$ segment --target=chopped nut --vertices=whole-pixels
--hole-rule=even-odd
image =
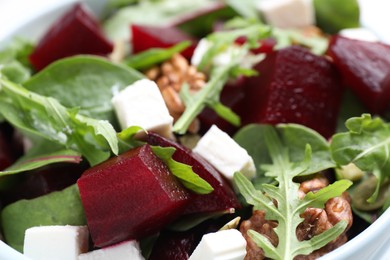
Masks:
[[[146,77],[152,80],[156,80],[160,74],[160,70],[159,67],[156,66],[151,68],[145,72]]]
[[[179,93],[184,82],[188,82],[190,93],[195,94],[206,85],[206,74],[197,71],[196,67],[190,66],[187,60],[179,54],[175,54],[171,59],[164,62],[158,67],[154,67],[146,71],[145,74],[149,79],[156,81],[159,88],[162,93],[165,102],[171,115],[174,119],[174,122],[178,120],[185,109],[184,104],[181,99]],[[190,125],[188,131],[191,133],[197,133],[200,128],[200,122],[196,118]]]

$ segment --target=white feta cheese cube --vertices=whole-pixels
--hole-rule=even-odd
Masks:
[[[351,28],[347,29],[344,29],[339,32],[340,35],[347,38],[358,40],[374,42],[378,42],[379,40],[379,38],[371,31],[365,28]]]
[[[206,259],[211,260],[215,259],[232,260],[243,260],[246,254],[246,241],[241,232],[236,229],[228,229],[230,230],[225,230],[214,233],[210,233],[203,236],[202,239],[188,260],[202,260]]]
[[[315,24],[315,13],[313,4],[311,0],[262,0],[264,1],[259,1],[257,6],[259,10],[262,14],[267,23],[273,26],[281,28],[296,28],[308,26]]]
[[[79,255],[80,254],[88,251],[88,241],[89,233],[86,226],[45,226],[33,227],[26,230],[24,242],[24,255],[25,255],[33,260],[77,260]]]
[[[256,175],[256,171],[253,160],[246,150],[237,144],[229,135],[218,128],[217,126],[213,125],[199,141],[193,150],[196,153],[205,159],[224,175],[228,180],[232,180],[235,172],[238,171],[242,172],[247,178],[252,178]]]
[[[135,82],[121,91],[112,98],[112,102],[118,119],[122,129],[125,129],[131,126],[139,126],[148,131],[153,131],[167,138],[172,138],[172,131],[173,117],[170,115],[163,98],[155,82],[147,79],[143,79]]]
[[[144,260],[144,258],[141,254],[138,241],[133,240],[129,241],[122,242],[118,244],[104,248],[96,250],[80,255],[78,259],[81,260],[138,260]]]

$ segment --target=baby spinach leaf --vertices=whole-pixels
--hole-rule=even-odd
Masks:
[[[85,213],[81,201],[77,185],[75,184],[61,191],[55,192],[30,200],[21,200],[9,205],[3,209],[0,216],[3,229],[3,233],[9,245],[17,250],[23,252],[24,236],[26,229],[36,226],[63,225],[86,225]]]
[[[154,154],[162,160],[168,167],[172,174],[178,178],[186,188],[198,194],[206,194],[210,193],[214,190],[212,186],[207,182],[200,177],[193,171],[191,166],[175,161],[172,157],[176,149],[172,147],[168,147],[152,146],[152,150]]]
[[[331,149],[333,159],[340,165],[346,165],[350,163],[354,163],[359,168],[363,171],[373,173],[377,178],[377,186],[370,200],[375,201],[379,191],[379,189],[382,185],[384,180],[390,176],[390,156],[389,152],[390,148],[390,124],[385,122],[379,118],[373,118],[368,114],[364,114],[360,117],[355,117],[351,118],[346,121],[347,132],[335,134],[332,138]]]
[[[31,66],[28,60],[28,56],[33,49],[33,45],[31,43],[18,38],[15,38],[8,47],[0,51],[0,74],[6,77],[10,80],[17,83],[21,83],[27,80],[31,75]]]
[[[299,241],[296,234],[297,226],[304,221],[300,216],[308,207],[322,207],[328,199],[339,196],[353,183],[347,180],[336,182],[330,186],[315,193],[310,192],[301,200],[298,195],[299,185],[293,181],[294,177],[304,174],[318,167],[312,165],[317,163],[312,160],[313,155],[317,152],[316,149],[312,149],[308,143],[301,145],[300,151],[290,152],[292,142],[282,133],[278,133],[276,129],[272,127],[266,127],[263,132],[265,143],[272,161],[271,163],[262,166],[266,176],[274,178],[278,185],[263,184],[260,190],[256,189],[250,181],[240,173],[235,173],[234,177],[234,181],[240,192],[244,197],[248,203],[253,205],[255,209],[260,209],[265,211],[267,219],[276,221],[278,225],[274,230],[278,237],[279,242],[277,246],[273,246],[267,237],[254,231],[249,231],[249,235],[253,238],[257,245],[263,249],[266,257],[277,259],[292,259],[296,256],[302,254],[306,255],[315,250],[320,248],[336,238],[344,231],[347,225],[346,221],[341,221],[330,229],[305,241]],[[296,153],[303,154],[303,160],[294,162],[290,156]],[[293,129],[292,132],[301,130]],[[283,131],[288,131],[287,128]]]
[[[334,0],[314,0],[313,2],[315,10],[316,21],[318,26],[326,32],[332,34],[336,33],[342,29],[347,28],[360,27],[360,13],[359,4],[357,0],[346,0],[342,1]]]
[[[118,143],[115,130],[108,121],[92,119],[81,115],[74,109],[69,109],[63,106],[55,98],[41,96],[5,79],[0,79],[0,112],[5,119],[17,128],[32,135],[47,139],[53,142],[58,143],[69,149],[77,151],[87,158],[92,166],[109,158],[112,152],[118,154]]]
[[[214,2],[213,0],[181,1],[183,0],[164,0],[158,1],[148,0],[144,0],[135,5],[128,6],[120,9],[111,17],[106,20],[103,25],[104,30],[108,37],[114,40],[121,39],[129,39],[130,30],[129,29],[131,23],[162,26],[170,24],[179,18],[197,11]]]
[[[99,119],[107,120],[115,125],[116,119],[111,102],[111,99],[115,93],[126,87],[135,81],[144,78],[142,74],[130,68],[112,63],[102,58],[91,56],[75,56],[57,61],[35,75],[23,85],[27,88],[41,95],[53,97],[66,107],[78,107],[80,114]]]

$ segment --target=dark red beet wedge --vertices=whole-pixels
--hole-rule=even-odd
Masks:
[[[132,36],[133,52],[138,53],[147,50],[151,48],[168,48],[174,46],[174,45],[184,41],[189,41],[195,43],[195,40],[183,32],[179,29],[174,27],[163,27],[140,25],[131,25]],[[180,53],[189,60],[193,53],[195,48],[195,44],[193,44]]]
[[[233,208],[236,209],[241,207],[236,195],[227,182],[219,173],[217,170],[199,156],[193,153],[188,149],[173,141],[169,140],[154,133],[149,133],[148,138],[148,142],[152,145],[158,145],[164,147],[172,147],[177,148],[172,158],[179,162],[192,166],[193,171],[210,184],[215,189],[212,193],[205,195],[191,194],[191,202],[183,212],[183,214],[202,213],[209,213],[221,211],[228,211]]]
[[[332,36],[327,54],[333,59],[336,66],[339,70],[345,83],[360,99],[371,113],[381,114],[390,108],[390,45],[386,45],[381,43],[368,42],[350,39],[340,36]]]
[[[293,46],[268,54],[265,60],[259,63],[255,68],[258,72],[259,76],[248,78],[246,88],[245,109],[241,116],[244,124],[253,123],[267,123],[271,124],[286,123],[296,123],[304,125],[317,131],[325,137],[329,137],[334,133],[343,90],[338,74],[332,63],[328,59],[310,53],[307,49],[297,46]]]
[[[78,181],[78,185],[87,220],[88,225],[95,247],[102,247],[114,244],[129,239],[139,239],[157,232],[163,227],[174,220],[189,203],[189,195],[186,189],[181,186],[163,163],[153,154],[149,145],[143,145],[111,159],[87,170]]]
[[[77,4],[54,23],[39,42],[36,48],[29,58],[32,64],[37,71],[42,69],[54,61],[65,57],[82,54],[105,55],[111,53],[113,48],[112,44],[104,35],[96,18],[81,4]]]
[[[0,123],[0,171],[5,169],[11,165],[13,163],[22,155],[23,151],[23,147],[21,142],[22,141],[15,137],[14,130],[9,124],[4,123]]]

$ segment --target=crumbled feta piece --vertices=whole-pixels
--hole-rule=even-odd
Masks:
[[[236,229],[228,229],[230,230],[225,230],[214,233],[210,233],[203,236],[202,239],[188,260],[202,260],[206,259],[211,260],[215,259],[234,260],[241,260],[245,258],[246,252],[246,241],[240,232]]]
[[[96,250],[86,253],[80,255],[78,259],[81,260],[113,260],[111,259],[120,260],[144,260],[139,247],[139,243],[134,240],[130,241],[127,241],[108,247]]]
[[[121,91],[112,98],[112,102],[120,124],[123,130],[131,126],[139,126],[148,131],[153,131],[167,138],[172,138],[172,131],[173,117],[170,115],[163,98],[155,82],[147,79],[143,79],[135,82]]]
[[[257,6],[259,10],[263,15],[267,23],[273,26],[281,28],[296,28],[308,26],[315,24],[315,13],[313,4],[311,0],[265,0],[263,1],[259,1]]]
[[[232,180],[233,176],[236,171],[242,172],[246,177],[251,178],[255,177],[256,171],[253,160],[246,150],[239,146],[229,135],[218,128],[217,126],[213,125],[203,137],[199,141],[193,150],[196,153],[205,159],[224,175],[228,180]]]
[[[347,28],[349,29],[344,29],[339,32],[340,35],[347,38],[358,40],[374,42],[378,42],[379,40],[379,38],[371,31],[365,28]]]
[[[45,226],[33,227],[26,230],[24,242],[24,255],[25,255],[33,260],[63,260],[76,260],[80,254],[88,251],[88,243],[89,233],[86,226],[71,226],[68,225],[64,226]]]

